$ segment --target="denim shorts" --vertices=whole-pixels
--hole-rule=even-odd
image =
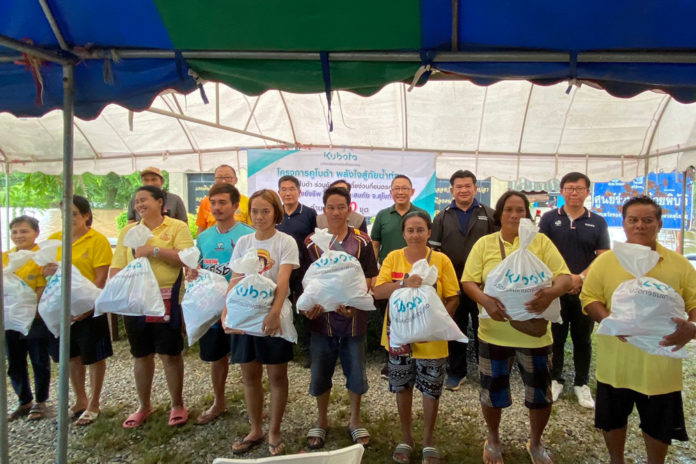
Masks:
[[[310,349],[311,363],[311,378],[309,392],[311,396],[318,396],[332,389],[332,380],[337,360],[340,359],[344,375],[346,379],[346,387],[350,392],[361,395],[367,392],[368,386],[366,371],[366,335],[352,337],[348,336],[339,337],[327,335],[311,331]]]

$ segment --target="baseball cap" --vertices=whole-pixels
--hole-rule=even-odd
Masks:
[[[141,177],[147,174],[154,174],[158,176],[163,179],[164,179],[161,170],[155,167],[147,167],[141,171],[140,174]]]

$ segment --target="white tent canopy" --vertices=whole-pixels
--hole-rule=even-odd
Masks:
[[[437,152],[439,176],[447,177],[455,169],[466,167],[482,178],[549,180],[572,170],[588,173],[593,180],[631,179],[648,171],[682,170],[696,162],[696,106],[680,104],[664,93],[647,92],[630,99],[620,99],[586,85],[570,88],[565,84],[543,87],[524,81],[506,81],[483,88],[466,81],[433,81],[409,92],[406,84],[391,84],[369,98],[342,91],[334,93],[332,108],[334,131],[328,129],[328,109],[324,93],[305,95],[273,91],[251,98],[220,84],[204,84],[209,103],[205,105],[198,92],[185,96],[168,92],[156,98],[150,109],[136,114],[116,105],[109,105],[97,119],[90,121],[75,120],[75,172],[126,174],[153,164],[172,172],[209,171],[222,162],[246,168],[246,148],[351,148]],[[56,110],[40,118],[16,118],[6,113],[0,114],[0,160],[9,171],[38,171],[55,174],[62,170],[62,113]]]

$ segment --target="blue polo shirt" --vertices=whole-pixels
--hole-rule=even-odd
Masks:
[[[471,205],[467,210],[463,210],[459,208],[454,200],[450,203],[449,207],[455,211],[458,220],[461,233],[466,236],[469,223],[473,212],[475,208],[479,207],[479,203],[474,197],[474,199]]]
[[[540,231],[549,237],[558,249],[573,274],[579,274],[589,266],[596,256],[594,251],[604,249],[610,249],[610,242],[607,224],[603,217],[586,209],[584,214],[573,221],[561,207],[547,212],[542,216],[539,225]]]
[[[229,281],[232,273],[229,264],[232,253],[237,242],[242,236],[256,232],[253,228],[242,222],[237,222],[231,229],[224,234],[220,232],[217,224],[207,229],[200,234],[197,239],[196,244],[201,253],[200,262],[202,268],[214,272],[223,276]]]
[[[309,235],[313,234],[317,225],[317,214],[314,209],[298,202],[297,208],[289,215],[284,211],[282,222],[276,226],[277,230],[286,233],[294,238],[298,246],[299,254],[300,267],[292,271],[290,279],[290,288],[293,298],[297,298],[301,292],[301,282],[307,268],[311,263],[307,254],[304,242]]]

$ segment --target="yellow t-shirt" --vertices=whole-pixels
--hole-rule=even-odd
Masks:
[[[453,265],[447,256],[434,250],[429,263],[438,269],[437,294],[443,299],[458,295],[459,287]],[[403,280],[405,274],[410,272],[412,264],[408,262],[405,256],[404,249],[398,249],[389,253],[383,262],[375,284],[376,287],[382,284],[395,282]],[[412,357],[418,359],[439,359],[448,357],[448,341],[432,341],[428,342],[411,344]],[[386,330],[387,314],[385,314],[381,343],[387,350],[389,345]]]
[[[72,244],[72,263],[81,273],[84,277],[93,282],[95,279],[95,269],[102,266],[110,266],[113,255],[110,244],[104,235],[91,228],[85,234]],[[56,232],[48,238],[62,241],[62,232]],[[62,255],[62,247],[59,247],[57,253],[57,259],[60,260]]]
[[[682,390],[682,360],[649,354],[628,343],[623,342],[616,337],[597,334],[596,339],[597,362],[596,373],[597,380],[617,388],[627,388],[648,395],[664,394]],[[591,265],[584,283],[580,297],[583,308],[595,301],[602,303],[611,311],[611,302],[614,291],[622,282],[635,278],[619,264],[613,250],[599,255]],[[696,271],[684,257],[658,244],[656,250],[661,257],[656,266],[647,275],[671,286],[685,301],[686,309],[690,311],[696,309]]]
[[[182,250],[193,246],[193,242],[189,228],[187,224],[179,220],[164,216],[164,222],[159,226],[150,232],[155,236],[148,240],[146,244],[152,246],[167,249]],[[160,259],[150,256],[149,261],[160,288],[172,288],[181,271],[181,266],[173,266]],[[134,227],[138,224],[132,223],[122,229],[118,239],[111,267],[115,269],[122,269],[135,259],[131,249],[123,245],[123,239],[128,230]]]
[[[198,211],[196,221],[197,226],[204,230],[209,228],[216,224],[216,220],[212,214],[211,211],[210,201],[208,195],[201,200]],[[250,218],[248,212],[248,206],[249,198],[240,194],[240,200],[239,207],[234,215],[235,220],[241,222],[251,225]]]
[[[528,348],[538,348],[550,345],[553,341],[549,324],[545,335],[541,337],[530,336],[512,327],[508,321],[496,321],[490,318],[479,318],[478,337],[485,342],[501,346]],[[462,276],[461,281],[485,284],[488,275],[502,260],[499,242],[502,238],[501,233],[497,232],[480,238],[474,245],[468,256]],[[553,243],[546,235],[538,233],[533,240],[528,249],[542,261],[552,271],[554,279],[563,274],[571,274],[562,256]],[[503,240],[506,257],[519,248],[519,237],[515,237],[512,244]],[[480,313],[486,310],[479,306]]]
[[[25,263],[25,264],[15,271],[15,275],[22,279],[29,287],[36,291],[38,288],[46,287],[46,281],[42,274],[42,267],[38,266],[32,259]],[[9,261],[8,254],[17,251],[16,247],[14,247],[8,251],[2,253],[2,260],[3,268],[8,265]],[[36,244],[31,251],[36,251],[39,249]]]

